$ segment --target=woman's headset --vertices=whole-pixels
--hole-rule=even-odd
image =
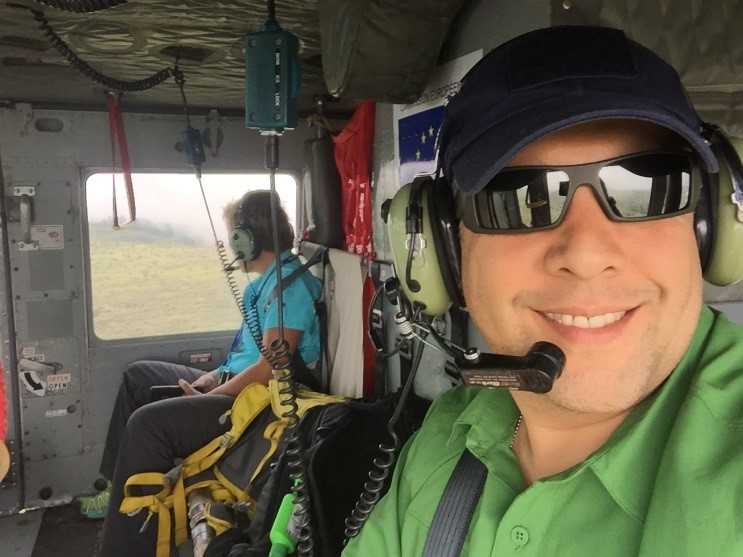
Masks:
[[[262,249],[258,240],[249,225],[245,224],[241,224],[232,228],[229,238],[229,244],[237,260],[248,262],[255,260],[260,256]]]
[[[229,239],[229,244],[235,256],[236,260],[251,262],[258,258],[263,250],[259,237],[254,228],[256,223],[250,222],[255,219],[249,219],[246,203],[250,203],[250,194],[240,203],[236,216],[236,223],[230,232]]]
[[[432,178],[427,176],[416,178],[413,182],[402,187],[390,201],[385,216],[395,268],[406,297],[424,313],[433,316],[445,314],[452,305],[463,308],[465,304],[461,283],[461,259],[455,203],[451,187],[445,178]],[[743,153],[743,140],[729,139],[716,128],[708,126],[712,146],[720,164],[720,174],[704,174],[702,191],[694,216],[696,237],[705,280],[719,286],[728,286],[743,279],[743,208],[735,203],[735,199],[743,199],[743,168],[738,154]]]

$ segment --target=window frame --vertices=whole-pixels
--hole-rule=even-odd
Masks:
[[[151,343],[161,344],[178,340],[221,340],[227,335],[232,336],[236,333],[234,329],[161,334],[144,336],[134,336],[122,338],[102,338],[96,332],[93,311],[93,285],[87,190],[88,181],[92,175],[101,173],[112,174],[112,167],[96,166],[85,166],[80,168],[79,204],[81,243],[84,279],[83,277],[84,318],[85,336],[89,345],[93,344],[112,348],[136,344]],[[304,226],[303,221],[304,206],[302,177],[299,172],[289,169],[279,169],[276,173],[290,176],[295,180],[295,217],[294,244],[301,240],[300,226]],[[182,168],[159,167],[132,169],[132,174],[179,174],[192,176],[193,172]],[[266,174],[265,169],[251,171],[244,168],[222,168],[202,173],[206,175]],[[209,206],[213,220],[215,217],[214,207]],[[121,173],[120,168],[114,173]],[[225,280],[224,287],[228,288]],[[221,217],[221,212],[217,217]]]

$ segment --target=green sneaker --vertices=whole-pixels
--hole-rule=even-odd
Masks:
[[[106,489],[93,496],[81,497],[79,498],[81,514],[87,518],[92,519],[103,519],[106,515],[110,498],[111,485],[109,481]]]

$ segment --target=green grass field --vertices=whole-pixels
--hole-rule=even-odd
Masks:
[[[241,317],[227,286],[215,248],[196,244],[176,238],[156,241],[142,233],[130,235],[114,232],[102,226],[91,226],[90,242],[94,331],[99,338],[114,339],[225,330],[236,330],[240,323]],[[235,275],[242,291],[245,285],[245,275],[236,270]]]

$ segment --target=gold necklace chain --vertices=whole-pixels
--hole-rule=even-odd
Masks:
[[[513,431],[512,437],[510,443],[509,448],[512,449],[514,445],[518,434],[523,421],[523,415],[520,414],[517,421]]]

